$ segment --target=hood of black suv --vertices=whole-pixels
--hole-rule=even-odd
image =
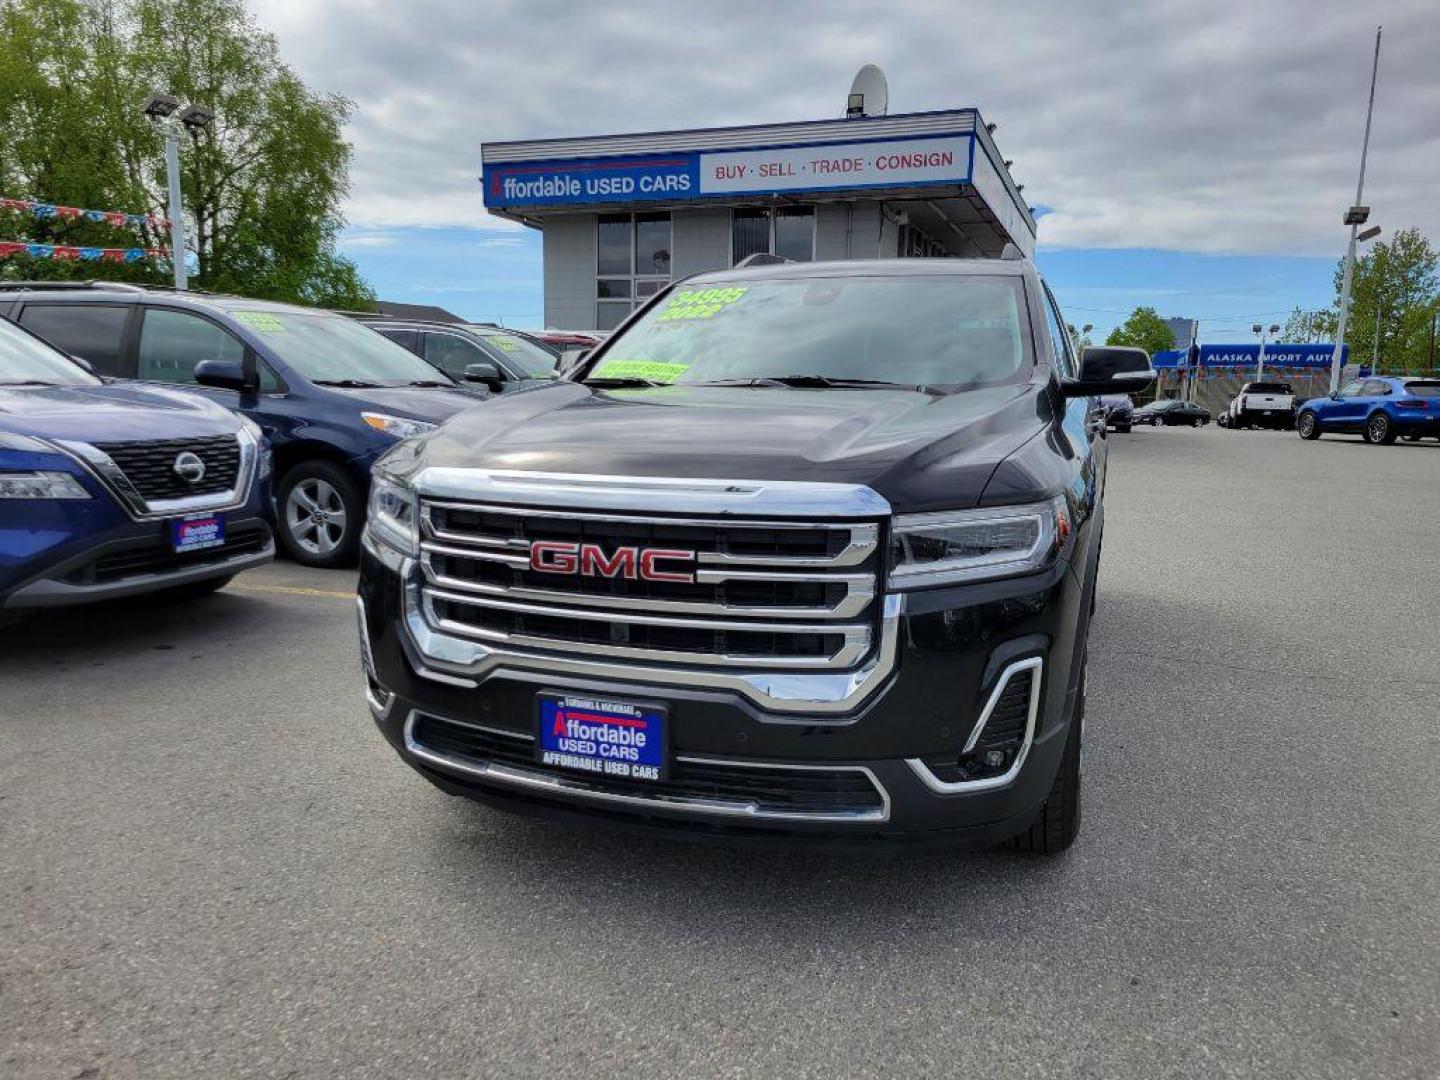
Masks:
[[[563,381],[524,393],[499,396],[452,420],[426,440],[418,458],[405,471],[427,467],[506,469],[596,475],[828,481],[865,484],[886,497],[897,510],[975,506],[997,464],[1045,427],[1049,407],[1039,384],[1023,383],[938,395],[906,390],[671,386],[647,389],[603,390]]]

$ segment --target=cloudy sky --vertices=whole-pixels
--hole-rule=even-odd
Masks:
[[[1386,24],[1365,198],[1388,231],[1413,224],[1440,242],[1440,0],[1383,0],[1367,5],[1319,0],[1136,0],[1127,3],[903,0],[727,0],[723,5],[525,0],[249,0],[260,22],[279,36],[282,52],[312,88],[344,94],[357,105],[349,133],[355,147],[346,249],[386,298],[439,303],[472,317],[535,324],[541,319],[537,236],[484,214],[477,182],[481,141],[824,118],[840,113],[853,71],[871,61],[887,70],[892,113],[973,105],[999,127],[995,137],[1032,203],[1042,207],[1040,260],[1074,321],[1110,326],[1138,302],[1209,320],[1213,334],[1330,298],[1330,274],[1346,238],[1338,217],[1353,198],[1376,23]]]

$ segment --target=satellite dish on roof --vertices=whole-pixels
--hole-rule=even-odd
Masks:
[[[845,117],[870,116],[882,116],[886,114],[888,106],[888,90],[886,76],[878,66],[866,63],[858,72],[853,81],[847,100]]]

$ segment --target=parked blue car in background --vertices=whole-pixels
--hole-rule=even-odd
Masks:
[[[365,516],[372,462],[403,437],[422,433],[489,394],[478,384],[461,384],[396,343],[344,315],[293,305],[112,283],[0,283],[0,313],[88,362],[102,375],[184,386],[254,420],[271,442],[275,458],[278,539],[288,555],[307,566],[346,566],[356,559]]]
[[[178,595],[198,595],[220,588],[236,573],[269,562],[274,556],[269,450],[257,426],[218,405],[179,391],[106,383],[32,334],[0,320],[0,618],[22,611],[165,591]]]
[[[1398,435],[1414,441],[1427,436],[1440,438],[1440,380],[1433,379],[1372,376],[1352,381],[1330,397],[1306,400],[1297,410],[1296,429],[1302,438],[1314,439],[1327,432],[1359,433],[1366,442],[1377,445],[1393,443]]]

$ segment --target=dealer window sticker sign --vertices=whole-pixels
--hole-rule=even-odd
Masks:
[[[720,288],[679,290],[670,299],[665,308],[657,317],[659,322],[710,319],[745,297],[749,290],[745,286]]]

